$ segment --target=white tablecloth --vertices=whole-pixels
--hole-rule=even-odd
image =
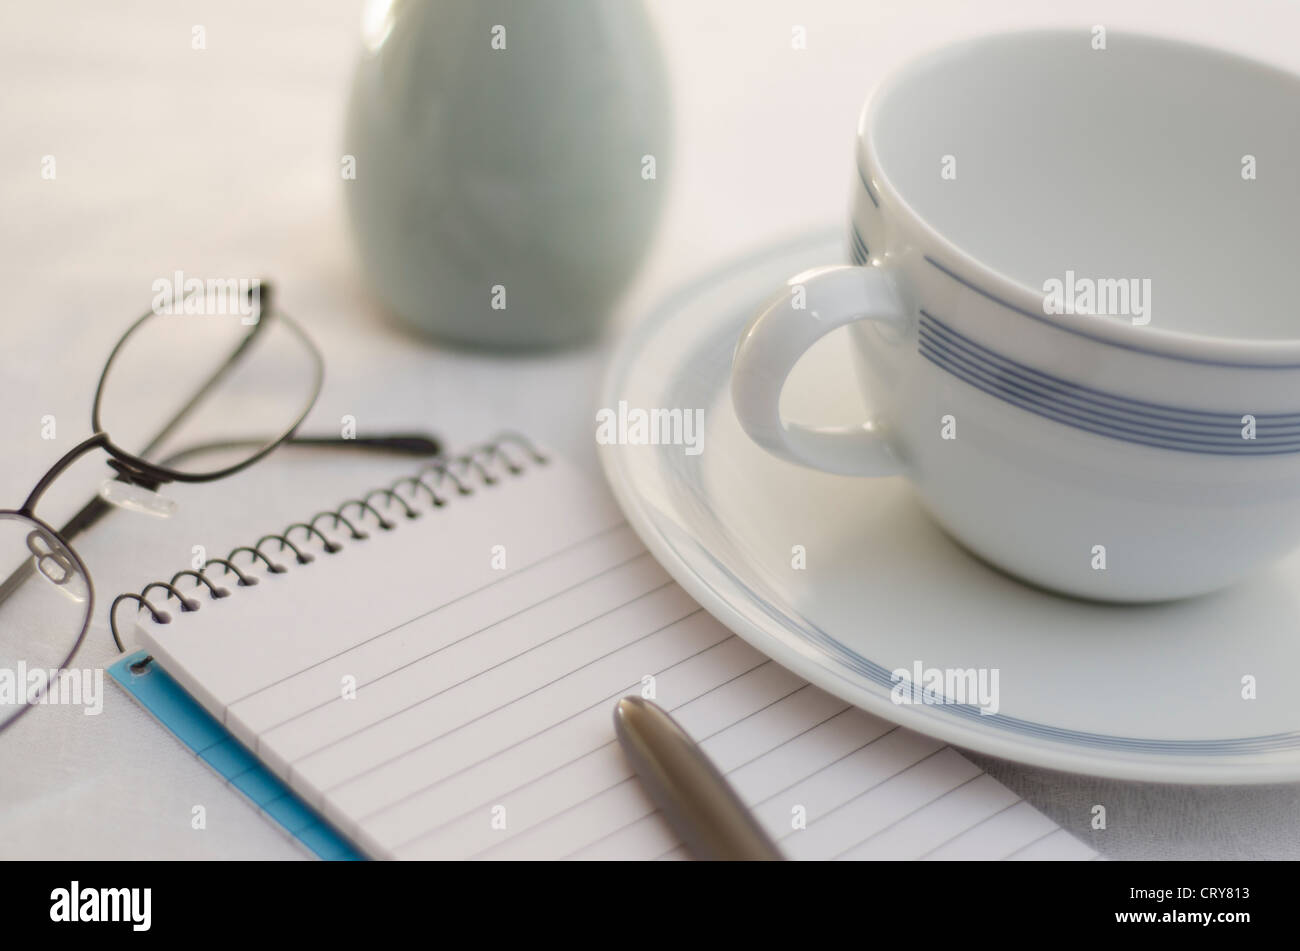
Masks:
[[[459,446],[504,427],[531,433],[596,471],[590,412],[604,354],[600,345],[558,356],[499,358],[440,350],[396,328],[365,293],[348,244],[338,172],[343,105],[358,44],[360,2],[232,0],[79,2],[7,4],[0,8],[0,267],[6,296],[0,364],[0,503],[16,506],[51,461],[89,433],[89,407],[99,365],[127,320],[147,307],[151,280],[179,269],[196,274],[267,274],[278,282],[284,307],[304,321],[326,354],[328,381],[309,424],[333,431],[344,413],[373,428],[427,427]],[[1057,5],[1049,17],[1038,3],[656,0],[651,7],[670,61],[676,111],[676,166],[659,174],[669,205],[651,257],[613,319],[625,324],[676,283],[757,245],[843,220],[857,110],[872,83],[920,49],[972,32],[1050,22],[1136,27],[1209,40],[1300,70],[1300,6],[1252,0],[1230,5],[1116,1]],[[294,857],[302,854],[111,685],[102,716],[86,717],[75,707],[38,708],[0,739],[0,857]],[[989,771],[1110,857],[1300,857],[1300,787],[1174,788],[1067,776],[979,758]],[[114,656],[103,615],[112,596],[189,562],[192,544],[220,550],[395,473],[400,464],[285,452],[225,484],[173,490],[182,511],[168,523],[118,513],[77,544],[95,578],[100,603],[81,664],[107,664]],[[56,486],[41,511],[56,522],[93,491],[106,472],[87,461]],[[1108,829],[1089,831],[1090,809],[1107,805]],[[793,26],[807,27],[808,50],[791,50]],[[57,439],[41,439],[42,416],[57,419]],[[193,806],[206,807],[206,830],[191,828]],[[206,50],[190,47],[195,25],[205,28]],[[40,176],[46,155],[55,156],[56,179]]]

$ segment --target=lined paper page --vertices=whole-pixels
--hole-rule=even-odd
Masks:
[[[165,625],[141,622],[140,637],[169,672],[284,780],[370,855],[383,858],[668,859],[685,857],[680,843],[640,787],[615,741],[611,710],[620,696],[649,691],[703,746],[789,857],[807,859],[1092,858],[1095,854],[950,747],[860,711],[802,681],[739,639],[699,607],[648,554],[604,491],[558,460],[394,527],[243,590]]]

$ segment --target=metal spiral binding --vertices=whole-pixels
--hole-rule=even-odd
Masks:
[[[236,547],[224,558],[209,558],[202,568],[178,571],[169,581],[153,581],[137,593],[122,593],[111,603],[109,615],[111,633],[119,652],[125,652],[116,623],[117,608],[125,601],[136,601],[138,611],[147,609],[155,623],[170,624],[172,617],[165,609],[174,598],[183,614],[202,609],[199,597],[206,589],[209,601],[231,596],[231,590],[218,582],[234,576],[236,587],[253,587],[263,579],[252,572],[260,562],[269,576],[287,573],[290,568],[276,560],[288,553],[295,564],[308,566],[317,556],[308,546],[314,541],[321,554],[336,554],[346,546],[325,532],[340,533],[349,541],[363,541],[370,537],[365,527],[391,532],[400,523],[392,518],[412,520],[424,514],[414,504],[423,494],[433,509],[444,507],[450,497],[472,495],[477,488],[496,486],[504,477],[517,476],[527,471],[527,464],[546,465],[547,459],[523,436],[505,433],[459,456],[432,463],[384,488],[378,488],[302,522],[296,522],[277,534],[266,534],[253,545]],[[154,590],[166,592],[160,607],[148,599]],[[223,569],[219,580],[208,576],[208,571],[216,565]],[[235,561],[238,555],[248,555],[248,563],[241,568]],[[194,580],[184,591],[177,584],[186,577]],[[278,542],[279,546],[271,555],[262,548]],[[137,666],[148,664],[148,657]]]

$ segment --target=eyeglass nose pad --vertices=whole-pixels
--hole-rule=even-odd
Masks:
[[[34,530],[27,535],[26,543],[36,570],[56,589],[74,601],[84,602],[89,594],[84,582],[65,549],[41,530]]]
[[[124,509],[160,518],[168,518],[177,511],[177,503],[172,499],[162,495],[154,490],[134,483],[113,478],[104,481],[99,491],[100,497],[109,503]]]

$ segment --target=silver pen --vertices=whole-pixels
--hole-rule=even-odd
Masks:
[[[635,695],[620,699],[614,710],[615,731],[629,761],[650,796],[695,858],[707,860],[783,860],[782,854],[720,772],[684,730],[659,705]]]

